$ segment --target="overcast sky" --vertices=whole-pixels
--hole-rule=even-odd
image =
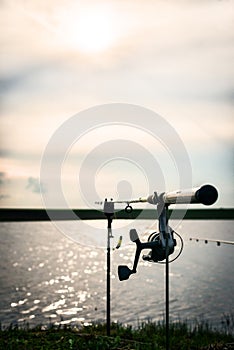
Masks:
[[[74,115],[92,106],[110,103],[125,103],[138,105],[152,110],[164,118],[174,129],[182,141],[190,158],[194,186],[205,183],[215,184],[219,191],[219,199],[215,207],[234,207],[233,196],[233,143],[234,129],[233,125],[234,105],[234,1],[199,0],[185,1],[141,1],[125,0],[93,1],[51,0],[17,1],[3,0],[0,4],[1,31],[0,36],[1,61],[0,68],[1,81],[0,132],[1,143],[0,158],[0,207],[42,207],[39,182],[41,159],[46,146],[57,129]],[[178,175],[174,174],[172,159],[168,159],[167,151],[136,129],[102,127],[88,134],[75,145],[64,166],[62,179],[64,191],[70,205],[74,207],[86,206],[76,187],[81,162],[98,144],[121,138],[145,145],[158,161],[165,181],[166,190],[177,190]],[[105,162],[99,164],[100,169],[93,177],[100,198],[107,195],[118,197],[147,195],[147,174],[135,163],[114,159],[105,166]],[[46,184],[42,184],[41,191],[47,191]]]

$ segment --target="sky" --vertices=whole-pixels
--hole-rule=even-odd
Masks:
[[[84,128],[87,121],[81,112],[100,105],[126,104],[126,115],[129,105],[136,105],[160,115],[182,142],[190,160],[193,187],[209,182],[218,188],[219,198],[214,207],[234,207],[233,127],[234,105],[234,40],[234,1],[222,0],[161,1],[117,0],[102,1],[46,0],[1,0],[0,5],[0,18],[1,22],[0,43],[1,60],[0,71],[0,207],[40,208],[44,206],[43,194],[50,192],[49,184],[41,178],[41,168],[47,147],[59,128],[63,130],[75,114]],[[59,176],[63,193],[69,207],[91,207],[95,196],[99,200],[108,196],[118,199],[131,198],[148,195],[152,188],[149,182],[155,178],[155,191],[175,191],[181,183],[177,160],[173,159],[171,147],[177,149],[177,143],[170,147],[160,140],[160,124],[156,135],[150,131],[157,128],[156,117],[154,125],[147,122],[147,117],[142,115],[142,125],[127,125],[111,114],[109,124],[90,127],[69,144],[60,169],[54,176]],[[96,193],[92,200],[87,200],[85,192],[94,185]],[[121,156],[121,148],[125,141],[131,152]],[[144,164],[146,158],[150,160],[151,155],[156,165],[148,168]],[[114,144],[119,153],[113,151]],[[53,195],[56,204],[56,190]],[[94,114],[94,118],[103,118]]]

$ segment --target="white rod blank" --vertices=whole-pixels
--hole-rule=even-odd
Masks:
[[[179,190],[162,194],[163,202],[166,204],[189,204],[200,203],[206,205],[211,205],[215,203],[218,197],[218,192],[216,188],[211,185],[207,184],[202,186],[190,189],[184,190]],[[154,194],[147,197],[141,197],[138,199],[134,200],[118,201],[113,202],[115,203],[124,203],[128,204],[133,203],[147,202],[151,204],[158,204],[160,200],[156,192]]]
[[[165,204],[175,204],[200,203],[206,205],[211,205],[215,203],[218,197],[218,193],[216,188],[214,186],[210,185],[204,185],[202,186],[197,188],[193,188],[188,190],[180,190],[172,192],[166,193],[164,195],[164,200]]]

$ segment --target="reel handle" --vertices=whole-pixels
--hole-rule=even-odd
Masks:
[[[135,229],[131,229],[130,232],[130,238],[132,242],[136,243],[136,250],[133,268],[132,270],[126,265],[122,265],[118,266],[118,273],[119,279],[120,281],[127,280],[130,276],[131,274],[136,273],[137,270],[136,270],[140,255],[142,249],[140,240],[136,230]]]
[[[136,244],[136,249],[133,267],[131,270],[127,265],[122,265],[118,266],[118,276],[120,281],[126,280],[129,279],[130,275],[136,273],[137,271],[137,267],[139,260],[140,255],[142,250],[145,249],[153,249],[157,244],[158,246],[158,242],[150,241],[152,242],[144,242],[144,243],[140,241],[137,231],[135,229],[131,229],[130,232],[130,240]]]

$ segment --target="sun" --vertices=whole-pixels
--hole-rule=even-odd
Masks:
[[[97,53],[109,49],[114,43],[116,38],[116,34],[114,30],[114,22],[113,13],[110,8],[102,6],[94,6],[90,7],[74,8],[61,12],[58,16],[58,31],[65,45],[66,45],[73,49],[81,51],[85,53]]]

